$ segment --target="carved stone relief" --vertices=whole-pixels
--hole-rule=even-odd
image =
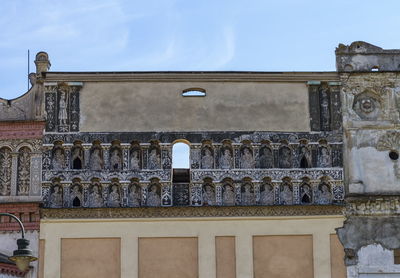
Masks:
[[[160,184],[156,181],[154,181],[149,185],[149,189],[147,195],[147,206],[152,207],[156,207],[161,205],[161,188]]]
[[[102,192],[101,185],[97,184],[99,183],[94,183],[91,188],[90,190],[89,201],[89,206],[92,207],[103,207],[104,205],[104,201],[102,196]]]
[[[284,180],[281,186],[280,193],[280,204],[285,205],[292,205],[293,203],[293,192],[292,187],[289,180]]]
[[[109,192],[107,200],[107,206],[110,207],[118,207],[122,206],[120,204],[121,201],[119,184],[115,182],[110,185]]]
[[[79,103],[79,94],[80,86],[68,86],[68,84],[62,83],[56,85],[49,85],[45,86],[45,98],[46,122],[46,132],[79,132],[79,117],[80,112]]]
[[[203,185],[203,205],[208,206],[212,206],[216,205],[216,201],[215,190],[214,186],[213,186],[211,181],[205,181]]]
[[[100,171],[102,170],[104,166],[103,153],[101,146],[98,144],[94,144],[91,150],[90,151],[90,169],[94,171]]]
[[[255,195],[254,188],[251,182],[249,181],[245,181],[241,188],[241,205],[247,206],[256,204],[255,203]]]
[[[110,164],[110,170],[115,171],[120,171],[123,167],[122,150],[117,146],[113,146],[110,150],[110,156],[109,160]]]
[[[50,198],[49,201],[51,209],[52,208],[62,208],[63,206],[63,199],[62,188],[60,185],[56,184],[51,188]]]
[[[30,187],[30,179],[31,157],[31,153],[30,149],[26,147],[23,147],[19,150],[18,155],[18,165],[17,186],[17,194],[21,196],[25,196],[29,195]]]
[[[141,204],[141,200],[142,192],[140,185],[137,183],[133,183],[129,186],[128,205],[130,207],[139,207]]]
[[[160,169],[161,167],[161,157],[160,150],[158,146],[154,146],[149,149],[148,160],[148,169]]]
[[[275,200],[274,192],[274,188],[271,182],[270,181],[266,181],[261,185],[260,192],[260,201],[259,201],[261,205],[273,205]]]
[[[240,164],[242,169],[250,169],[255,167],[255,163],[253,155],[253,152],[250,147],[246,146],[244,146],[241,150],[241,162]]]
[[[222,204],[225,206],[234,206],[236,202],[236,198],[234,189],[233,185],[229,182],[227,182],[223,185],[222,198]]]
[[[204,146],[201,151],[202,155],[201,160],[201,168],[204,169],[213,169],[214,167],[214,158],[212,148],[209,146]]]
[[[11,191],[11,172],[12,162],[11,149],[10,149],[6,147],[2,147],[1,149],[0,147],[0,194],[1,196],[5,196],[10,195]]]
[[[230,147],[226,146],[221,148],[220,156],[219,160],[221,169],[231,169],[233,165],[232,150]]]
[[[366,91],[356,96],[355,95],[353,106],[352,108],[359,117],[364,120],[377,120],[380,115],[382,107],[381,100],[379,96],[375,92],[371,91]]]

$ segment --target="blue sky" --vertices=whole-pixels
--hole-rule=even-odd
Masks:
[[[217,70],[286,71],[335,71],[334,49],[340,42],[347,44],[357,40],[364,40],[384,48],[400,48],[400,1],[339,0],[331,1],[296,1],[282,0],[278,1],[192,0],[71,0],[67,1],[45,0],[2,0],[0,7],[0,24],[2,28],[0,32],[0,97],[11,99],[23,94],[27,88],[27,49],[31,49],[31,71],[34,71],[33,57],[38,51],[43,50],[49,53],[53,71],[108,71]]]

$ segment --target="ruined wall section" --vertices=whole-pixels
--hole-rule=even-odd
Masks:
[[[384,50],[378,47],[362,42],[356,42],[348,46],[340,45],[336,52],[337,56],[337,67],[340,72],[343,117],[344,139],[344,162],[346,193],[346,220],[343,227],[338,229],[338,235],[345,249],[348,278],[357,278],[382,272],[389,273],[400,273],[398,267],[394,266],[393,250],[400,247],[398,232],[400,205],[399,201],[400,189],[399,153],[400,149],[400,85],[398,68],[399,50]],[[392,257],[389,259],[372,262],[375,257]]]

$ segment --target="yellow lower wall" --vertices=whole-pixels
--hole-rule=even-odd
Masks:
[[[340,216],[304,217],[196,218],[131,219],[104,219],[42,220],[40,232],[41,245],[45,249],[40,251],[43,269],[43,276],[55,278],[62,277],[90,277],[90,269],[93,269],[93,277],[103,277],[95,274],[101,264],[112,264],[103,271],[111,271],[114,277],[129,278],[166,277],[234,278],[267,277],[262,273],[279,273],[279,278],[293,277],[293,271],[303,270],[300,277],[331,278],[344,278],[343,253],[335,236],[335,228],[342,226],[344,218]],[[272,257],[275,261],[277,256],[283,257],[271,265]],[[232,260],[236,261],[232,269]],[[282,267],[287,265],[293,268]]]

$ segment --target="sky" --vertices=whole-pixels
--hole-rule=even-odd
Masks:
[[[27,91],[28,60],[26,51],[30,50],[30,72],[35,71],[34,56],[39,51],[47,51],[52,65],[50,71],[259,71],[335,71],[335,60],[334,51],[339,43],[349,44],[354,41],[362,40],[387,49],[400,48],[400,1],[396,0],[312,0],[241,0],[53,0],[1,0],[0,13],[0,98],[14,99]]]
[[[291,1],[287,0],[272,1],[264,0],[145,0],[1,0],[0,11],[0,88],[0,97],[10,99],[20,96],[27,91],[27,49],[31,52],[30,66],[31,72],[35,70],[33,59],[38,50],[48,52],[52,65],[50,71],[208,71],[335,71],[334,49],[340,43],[349,44],[354,41],[363,40],[384,48],[400,48],[400,15],[400,1],[380,0]]]

